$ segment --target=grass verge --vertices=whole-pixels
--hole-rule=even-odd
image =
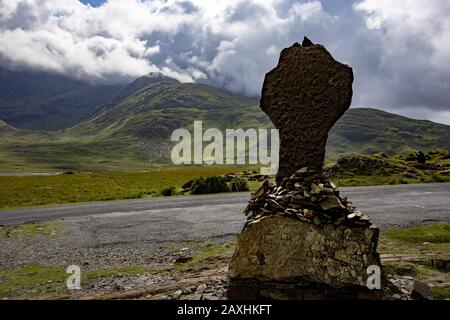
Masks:
[[[420,281],[430,285],[431,289],[431,297],[434,299],[450,299],[450,287],[444,284],[450,283],[448,264],[450,257],[450,226],[447,222],[437,224],[424,224],[408,228],[394,229],[383,231],[378,250],[382,254],[409,254],[418,258],[417,261],[396,261],[384,263],[384,271],[388,274],[411,276]],[[426,258],[426,254],[433,254],[439,257],[439,259],[431,258]],[[438,263],[442,261],[445,263]]]
[[[81,172],[69,174],[61,174],[50,176],[0,176],[0,209],[7,209],[57,204],[126,199],[134,199],[159,196],[165,188],[174,188],[176,192],[180,190],[182,185],[188,181],[201,177],[220,175],[239,172],[250,168],[222,167],[185,167],[183,168],[167,168],[156,171],[142,172]]]
[[[49,222],[47,223],[35,223],[25,224],[10,226],[0,226],[0,238],[24,237],[28,238],[37,237],[53,237],[64,232],[64,225],[60,222]]]

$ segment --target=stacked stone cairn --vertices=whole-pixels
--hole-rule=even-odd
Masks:
[[[265,216],[278,215],[300,220],[319,226],[324,224],[343,225],[351,227],[370,227],[371,223],[367,215],[352,206],[352,203],[345,198],[340,196],[339,191],[335,184],[322,175],[314,170],[303,167],[288,178],[284,178],[279,186],[273,185],[266,179],[262,186],[255,192],[254,192],[248,205],[244,211],[247,217],[249,224],[255,223]]]

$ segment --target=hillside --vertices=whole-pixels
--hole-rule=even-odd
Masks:
[[[11,134],[15,132],[16,130],[16,129],[6,123],[2,120],[0,118],[0,132],[2,135],[5,134]]]
[[[202,120],[210,127],[224,128],[243,127],[260,127],[269,123],[267,117],[259,110],[257,101],[232,94],[219,88],[202,84],[188,83],[183,84],[171,78],[161,76],[141,77],[123,89],[116,98],[117,103],[89,120],[81,123],[69,129],[67,133],[80,136],[88,135],[97,135],[101,137],[131,137],[147,139],[156,139],[169,137],[172,131],[181,127],[191,127],[194,120]]]
[[[0,119],[17,128],[35,130],[45,130],[50,131],[69,127],[88,118],[98,111],[101,105],[108,102],[122,86],[97,86],[74,80],[58,75],[45,72],[19,71],[11,71],[0,67]]]
[[[54,132],[47,138],[35,143],[6,143],[0,139],[1,154],[8,155],[0,165],[0,171],[31,170],[29,168],[63,170],[81,169],[86,170],[146,170],[155,163],[169,164],[171,142],[170,137],[172,130],[182,127],[191,127],[194,120],[204,120],[205,126],[222,128],[245,127],[261,127],[268,123],[266,116],[259,111],[258,102],[244,97],[234,95],[221,89],[207,85],[190,83],[182,84],[173,79],[156,74],[138,79],[121,90],[107,103],[103,105],[103,111],[71,128]]]
[[[450,148],[450,126],[439,124],[425,120],[417,120],[371,108],[352,108],[338,121],[331,131],[327,146],[328,158],[337,159],[339,156],[353,154],[373,154],[381,152],[390,155],[401,152],[413,150],[429,150],[435,148]]]
[[[335,162],[328,162],[325,168],[326,174],[336,183],[340,185],[350,186],[373,185],[400,184],[416,183],[439,182],[450,182],[450,149],[442,149],[436,148],[425,153],[424,162],[420,163],[417,152],[404,152],[389,156],[385,154],[373,155],[356,155],[341,157]]]
[[[69,128],[49,133],[18,130],[4,124],[0,124],[0,129],[10,133],[0,135],[0,172],[39,170],[145,170],[164,165],[170,165],[171,131],[182,127],[191,129],[194,120],[203,120],[204,128],[213,127],[221,129],[230,128],[271,127],[270,121],[258,107],[258,101],[232,94],[219,88],[202,84],[182,83],[158,74],[153,74],[136,80],[113,95],[97,109],[97,113],[90,118]],[[438,124],[428,121],[415,120],[374,109],[356,108],[350,110],[342,117],[331,131],[327,147],[327,159],[335,160],[344,155],[384,153],[388,155],[414,150],[428,150],[439,147],[450,148],[450,126]]]

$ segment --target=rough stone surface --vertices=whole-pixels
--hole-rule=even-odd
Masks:
[[[258,281],[299,282],[311,282],[324,284],[334,288],[339,288],[351,286],[366,286],[367,276],[367,267],[374,264],[381,265],[376,249],[379,231],[375,228],[351,228],[344,226],[334,226],[330,224],[319,227],[304,221],[291,219],[280,216],[266,216],[255,222],[246,225],[237,239],[237,246],[229,268],[229,277],[231,281],[250,279]]]
[[[306,168],[301,168],[288,178],[284,178],[278,186],[273,185],[267,179],[258,190],[253,193],[248,205],[243,211],[247,216],[248,223],[252,223],[265,216],[279,215],[290,218],[297,219],[317,225],[326,224],[333,224],[334,226],[343,225],[350,227],[369,227],[372,225],[368,216],[353,206],[351,202],[341,195],[335,184],[313,170]]]
[[[304,47],[297,43],[292,46],[283,50],[277,67],[266,74],[261,96],[261,108],[270,118],[280,133],[280,164],[277,181],[289,176],[301,167],[308,167],[320,171],[322,170],[328,132],[337,120],[341,117],[351,104],[353,75],[352,69],[348,66],[335,61],[331,55],[323,46],[310,44]]]
[[[314,44],[306,37],[301,45],[297,43],[283,50],[277,67],[266,74],[261,96],[261,108],[270,118],[280,133],[280,162],[275,186],[267,181],[253,194],[244,212],[248,220],[237,240],[236,249],[229,266],[229,288],[226,295],[231,299],[299,299],[372,298],[381,292],[370,291],[367,287],[367,268],[371,265],[381,265],[377,249],[379,230],[371,225],[368,217],[340,195],[335,185],[322,174],[325,149],[329,130],[351,105],[353,73],[351,68],[336,61],[323,46]]]

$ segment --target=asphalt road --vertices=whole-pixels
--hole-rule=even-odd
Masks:
[[[181,228],[190,227],[206,234],[210,231],[220,228],[222,234],[237,232],[236,226],[241,227],[245,218],[242,212],[249,198],[249,193],[236,193],[232,194],[221,194],[198,196],[185,196],[165,198],[116,201],[86,203],[82,204],[20,209],[11,211],[0,211],[0,225],[6,225],[64,219],[83,221],[87,222],[91,218],[113,223],[115,219],[126,225],[134,221],[145,224],[151,223],[155,224],[173,222],[173,232],[179,232]],[[347,188],[341,188],[341,194],[347,197],[356,207],[365,211],[371,217],[373,222],[382,228],[394,225],[404,226],[429,221],[450,221],[450,182],[441,184],[426,184],[383,186]]]
[[[151,265],[173,260],[172,253],[181,248],[191,247],[203,243],[220,243],[232,241],[242,229],[245,219],[242,211],[249,198],[249,193],[211,195],[103,202],[25,209],[10,211],[0,211],[0,225],[11,225],[29,222],[40,222],[56,220],[62,228],[55,237],[10,237],[0,239],[0,268],[15,268],[28,264],[46,265],[57,267],[66,267],[71,264],[81,265],[85,268],[99,269],[137,265]],[[406,226],[428,221],[450,221],[450,184],[423,184],[374,187],[342,188],[341,193],[351,199],[355,206],[367,212],[371,217],[373,222],[382,228],[396,225]]]

